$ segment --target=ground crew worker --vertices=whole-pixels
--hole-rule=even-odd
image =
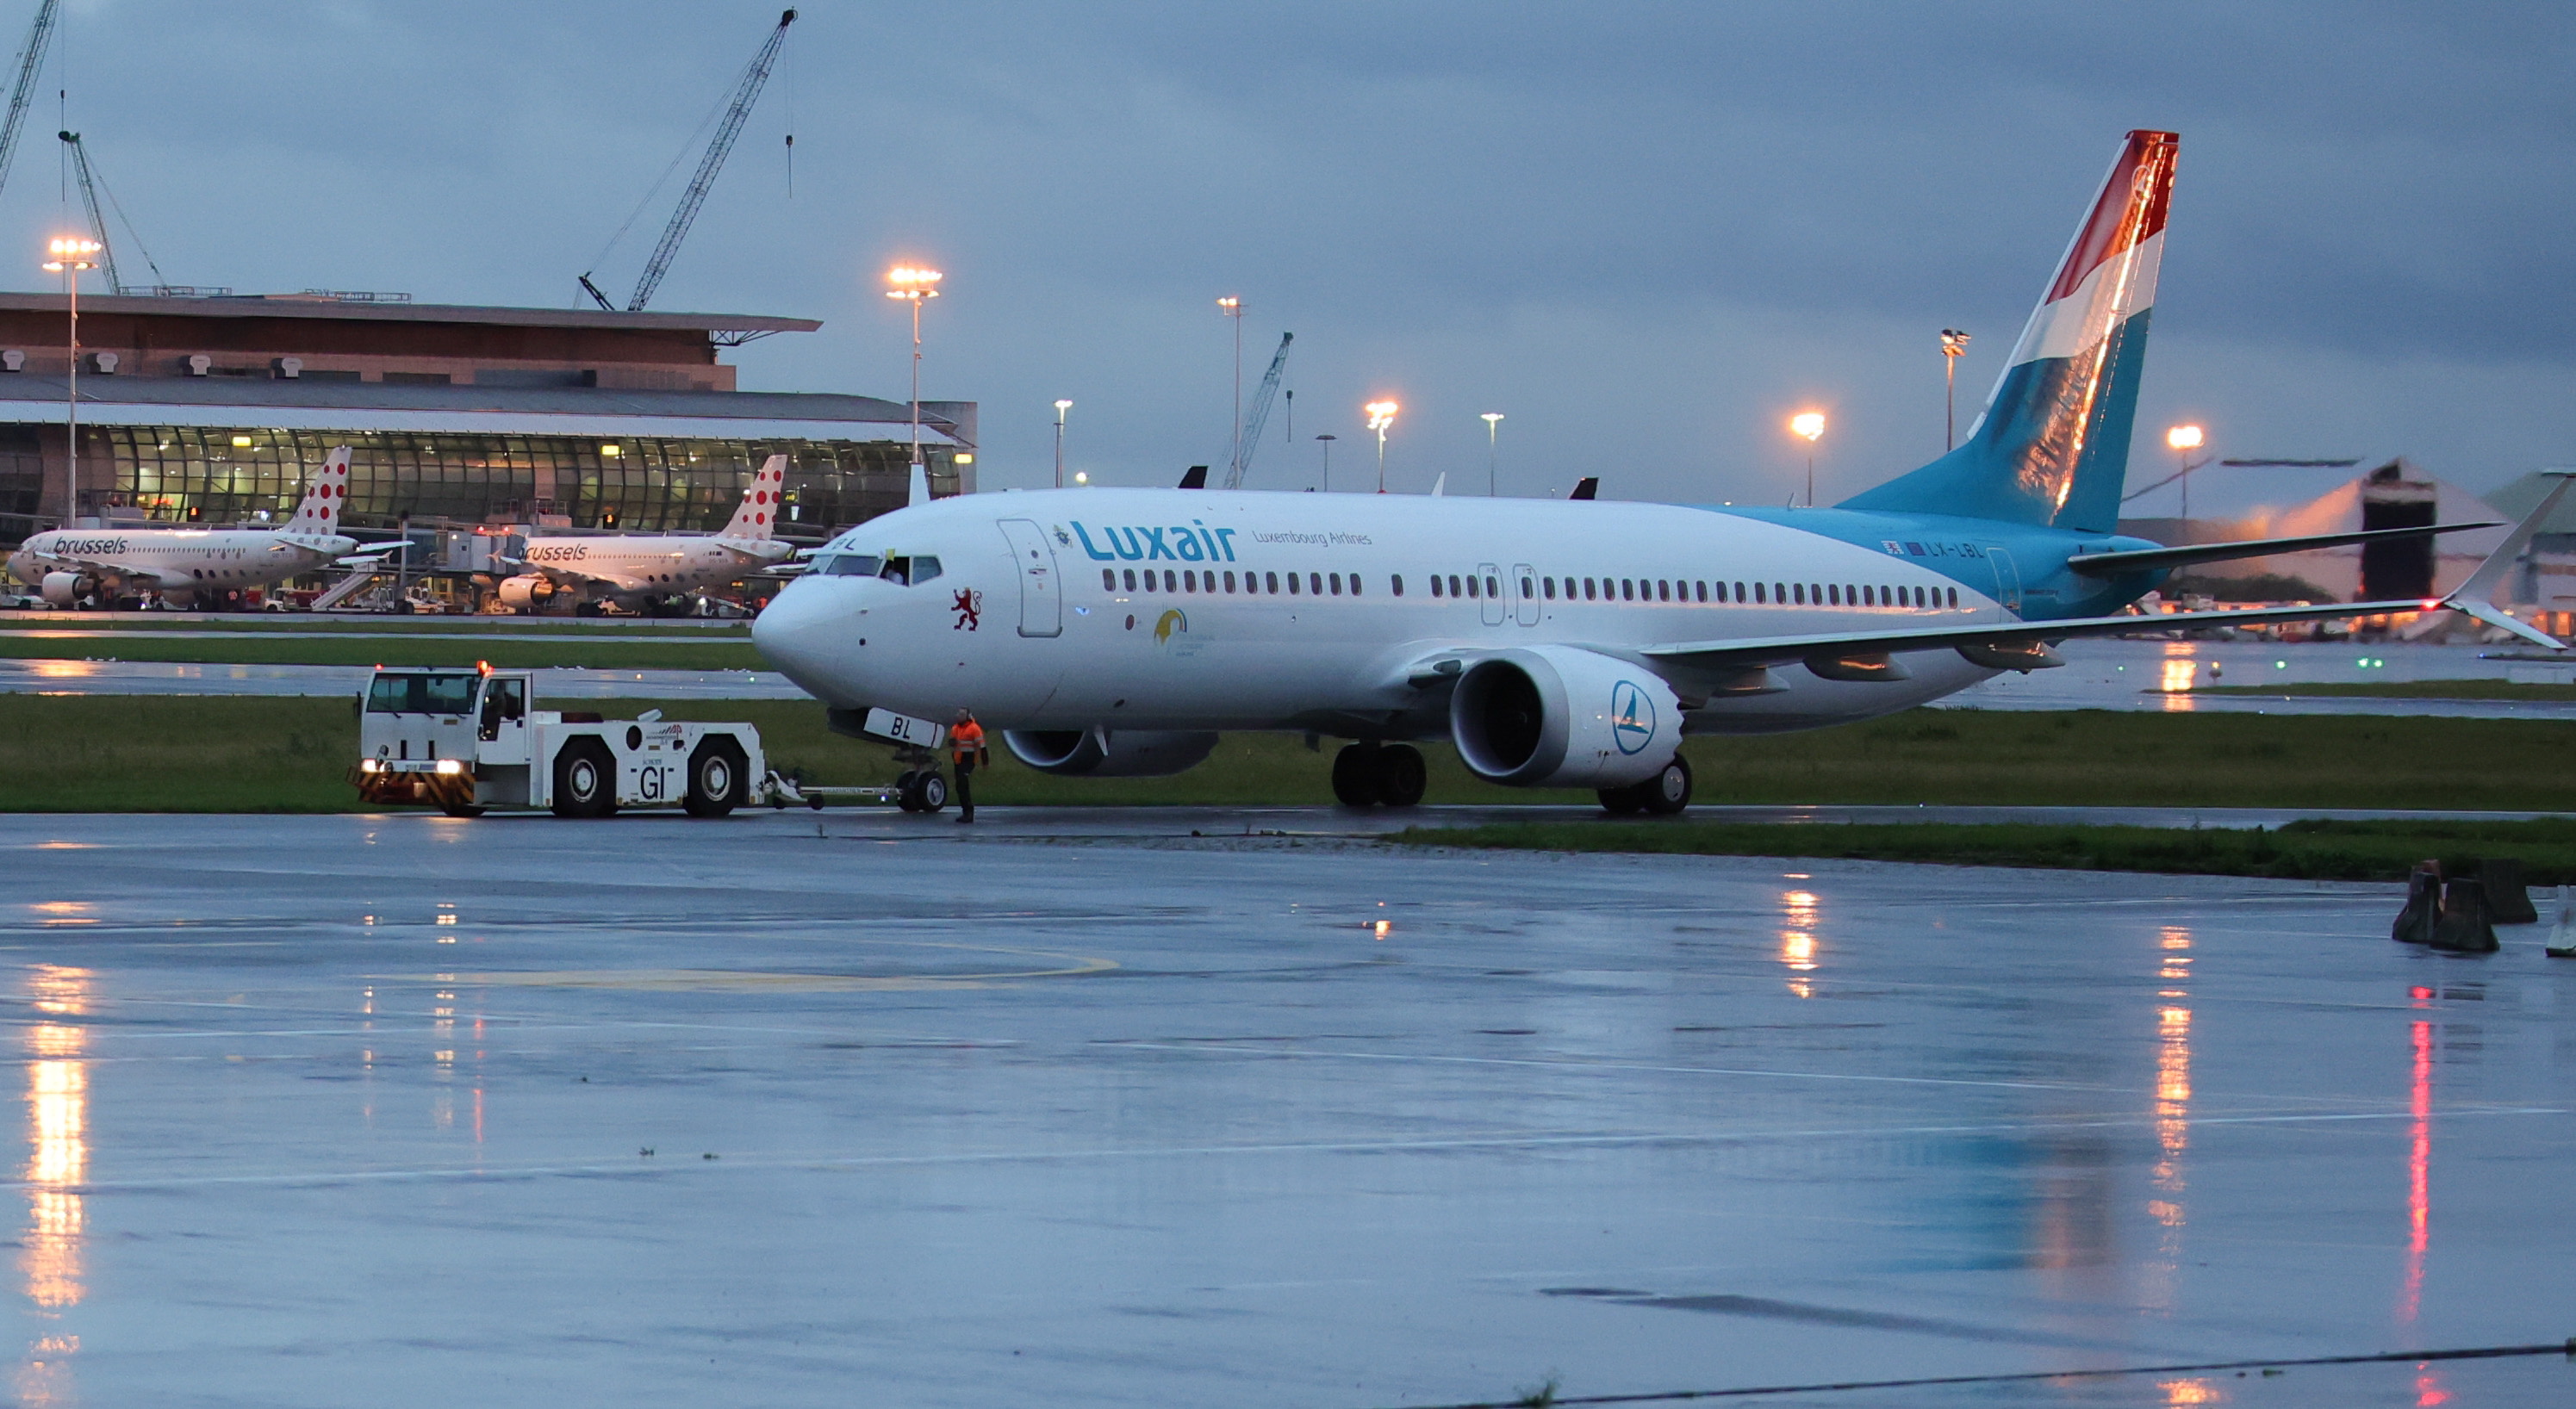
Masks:
[[[979,765],[989,766],[990,756],[984,731],[967,709],[959,708],[949,738],[955,772],[960,815],[957,820],[961,824],[973,823],[974,807],[971,790],[971,772]]]

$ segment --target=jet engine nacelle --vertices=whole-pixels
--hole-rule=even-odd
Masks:
[[[57,607],[72,607],[82,593],[83,579],[81,574],[67,570],[45,573],[40,585],[40,595],[49,605]]]
[[[532,609],[540,607],[550,600],[557,590],[553,581],[542,574],[524,574],[501,580],[497,589],[499,597],[504,605],[517,609]]]
[[[1561,645],[1508,649],[1474,663],[1461,674],[1450,701],[1450,734],[1464,764],[1483,779],[1512,786],[1605,788],[1626,786],[1657,776],[1676,754],[1681,735],[1681,708],[1671,688],[1652,671],[1591,651]]]
[[[1003,740],[1008,751],[1023,764],[1045,773],[1069,776],[1110,777],[1166,776],[1181,773],[1203,761],[1220,740],[1216,732],[1116,730],[1098,728],[1081,731],[1004,731]]]

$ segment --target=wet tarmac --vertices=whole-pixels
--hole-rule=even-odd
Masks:
[[[2097,709],[2175,713],[2214,712],[2559,719],[2576,718],[2576,701],[2411,699],[2206,693],[2207,687],[2242,688],[2323,684],[2385,684],[2447,680],[2505,680],[2523,684],[2576,684],[2576,657],[2553,659],[2534,647],[2326,642],[2076,640],[2058,647],[2066,666],[2021,675],[2008,673],[1935,703],[1934,707],[2003,710]]]
[[[2395,887],[1746,860],[1412,853],[1344,839],[1186,837],[1169,811],[1083,829],[837,812],[670,819],[3,818],[14,1081],[14,1386],[19,1402],[112,1404],[1421,1405],[1504,1399],[1552,1378],[1571,1396],[2554,1342],[2576,1330],[2576,1224],[2555,1207],[2576,1142],[2576,965],[2546,960],[2528,929],[2492,958],[2443,957],[2388,942]],[[2576,1369],[2555,1357],[1790,1394],[1793,1404],[2419,1405],[2566,1402]]]

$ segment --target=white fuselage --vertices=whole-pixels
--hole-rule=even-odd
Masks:
[[[787,544],[770,540],[734,539],[700,535],[639,537],[581,536],[530,538],[523,558],[529,568],[569,585],[586,585],[598,595],[667,595],[715,587],[785,558],[791,550]]]
[[[759,649],[802,687],[839,708],[881,707],[935,721],[968,707],[989,727],[1013,729],[1315,730],[1386,737],[1434,737],[1447,727],[1424,703],[1423,664],[1438,655],[1541,645],[1571,645],[1613,656],[1652,645],[2007,620],[1998,602],[1912,560],[1726,512],[1659,504],[1327,494],[1101,489],[958,497],[890,514],[842,535],[754,623]],[[1944,649],[1904,655],[1905,680],[1828,681],[1797,665],[1773,669],[1766,692],[1713,696],[1686,717],[1693,732],[1765,732],[1875,717],[1954,692],[1995,674]],[[907,565],[935,557],[939,574],[924,581],[910,566],[856,576],[873,559]]]
[[[79,528],[52,530],[32,536],[8,559],[9,572],[29,585],[40,585],[49,574],[69,572],[99,580],[103,585],[176,594],[239,590],[271,584],[316,569],[356,550],[358,544],[348,537],[253,529]]]

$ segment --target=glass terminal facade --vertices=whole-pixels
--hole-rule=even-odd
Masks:
[[[878,441],[563,437],[118,426],[82,428],[84,481],[112,463],[114,507],[140,509],[151,522],[230,523],[291,515],[307,479],[336,445],[352,447],[351,483],[343,523],[360,528],[393,528],[407,514],[414,522],[523,523],[559,516],[575,527],[647,531],[714,531],[728,520],[756,468],[772,453],[789,455],[780,527],[783,537],[820,540],[840,529],[903,506],[908,497],[909,442]],[[0,500],[35,489],[37,461],[32,427],[24,451],[15,451],[0,427]],[[934,494],[960,492],[960,459],[951,447],[923,447]]]

